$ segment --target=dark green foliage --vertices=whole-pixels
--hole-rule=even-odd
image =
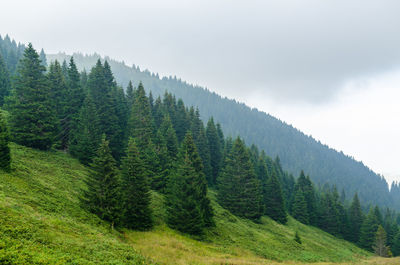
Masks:
[[[211,173],[210,152],[208,142],[205,130],[204,125],[200,118],[199,110],[197,108],[195,112],[193,108],[191,108],[190,113],[191,126],[190,131],[192,132],[194,141],[198,150],[200,156],[203,163],[204,172],[209,183],[211,183],[211,178],[212,171]]]
[[[208,143],[208,147],[210,155],[211,175],[209,181],[209,185],[215,185],[216,183],[217,178],[219,174],[222,162],[223,150],[223,146],[221,146],[221,140],[220,140],[216,126],[215,126],[213,118],[210,118],[210,119],[207,124],[206,131],[207,141]]]
[[[169,226],[182,232],[193,234],[201,234],[205,227],[213,225],[212,217],[213,213],[207,194],[207,185],[203,170],[202,162],[192,138],[191,134],[187,134],[185,138],[179,153],[179,162],[175,173],[171,176],[168,187],[168,192],[166,197],[167,213],[167,221]]]
[[[300,176],[297,180],[297,182],[294,188],[295,192],[295,197],[298,192],[300,189],[306,203],[307,210],[307,220],[302,220],[307,222],[305,223],[315,225],[317,224],[317,213],[316,206],[315,191],[312,183],[309,177],[305,177],[305,175],[303,171],[302,170]],[[274,164],[280,165],[279,160],[278,160],[274,162],[276,163]]]
[[[102,219],[110,222],[112,229],[118,221],[121,215],[120,184],[116,162],[112,156],[109,146],[109,142],[105,139],[105,135],[103,134],[102,140],[91,165],[92,170],[87,180],[87,189],[84,193],[83,203],[85,204],[90,211],[97,215]]]
[[[139,151],[136,145],[135,140],[131,138],[128,143],[128,147],[126,151],[126,157],[123,158],[122,163],[123,212],[123,221],[125,226],[132,229],[142,230],[146,230],[152,227],[153,223],[152,218],[152,213],[150,207],[150,193],[148,182],[148,172],[143,162],[139,156]]]
[[[11,88],[11,83],[9,73],[1,54],[0,55],[0,106],[3,106],[5,97],[6,97],[10,94]]]
[[[66,111],[68,102],[67,97],[68,94],[66,81],[64,76],[62,72],[61,65],[56,61],[50,64],[49,70],[47,76],[49,81],[50,89],[50,101],[56,114],[58,121],[59,127],[57,131],[56,139],[59,149],[66,150],[68,145],[68,133],[66,125]]]
[[[399,256],[400,254],[400,232],[396,232],[398,233],[395,235],[393,244],[391,248],[391,250],[393,254],[393,256]]]
[[[84,102],[79,115],[78,122],[77,120],[78,125],[73,134],[70,141],[70,153],[74,156],[78,158],[82,163],[86,165],[90,164],[95,155],[99,145],[101,138],[101,133],[99,129],[100,125],[95,106],[92,100],[90,95],[87,95]]]
[[[309,174],[314,183],[323,185],[327,182],[336,185],[340,192],[344,187],[346,195],[351,198],[357,190],[361,202],[382,206],[394,206],[400,210],[400,199],[396,199],[396,192],[390,193],[386,181],[368,168],[363,163],[356,161],[352,158],[334,150],[301,132],[297,129],[263,112],[249,107],[234,100],[222,97],[201,87],[189,84],[173,76],[160,79],[155,75],[136,66],[132,67],[127,66],[120,62],[109,60],[117,81],[127,87],[129,80],[137,80],[133,86],[137,86],[140,79],[148,91],[152,91],[154,97],[162,96],[167,91],[182,99],[187,106],[198,106],[201,116],[206,121],[211,116],[222,125],[225,135],[235,136],[240,135],[248,143],[255,143],[261,150],[265,150],[270,157],[280,156],[283,168],[293,175],[298,173],[302,169]],[[98,59],[100,55],[89,55],[75,54],[82,68],[90,69],[94,61]],[[179,142],[181,142],[186,132],[181,133],[175,126],[173,121]],[[181,111],[177,111],[177,115],[184,113]],[[366,184],[360,186],[360,182]],[[177,104],[179,109],[179,100]]]
[[[354,196],[352,203],[349,209],[349,234],[348,239],[353,242],[359,242],[360,229],[362,225],[363,221],[363,214],[361,208],[360,201],[359,201],[357,193]]]
[[[272,172],[267,181],[264,195],[265,207],[265,213],[274,220],[283,224],[287,222],[287,215],[285,210],[284,201],[282,194],[281,186],[275,172]]]
[[[115,83],[110,69],[108,64],[104,64],[104,68],[100,61],[100,59],[92,69],[88,77],[87,86],[88,91],[93,101],[99,121],[99,131],[106,134],[107,138],[110,139],[110,148],[112,151],[114,157],[118,159],[122,153],[120,141],[122,141],[121,134],[121,130],[117,114],[115,98],[113,92],[115,88]]]
[[[303,191],[299,189],[299,190],[296,191],[295,195],[292,209],[292,213],[293,217],[297,219],[299,221],[305,224],[308,224],[309,222],[309,217],[307,208],[307,204],[304,197]]]
[[[6,171],[10,171],[11,158],[9,144],[9,133],[7,124],[6,119],[4,113],[0,113],[0,168]]]
[[[360,246],[365,249],[371,251],[373,250],[372,247],[374,243],[377,229],[378,229],[378,221],[373,209],[371,209],[368,214],[366,218],[364,220],[362,225],[360,229],[360,233],[359,246]]]
[[[129,135],[135,138],[139,148],[141,149],[146,147],[153,138],[153,133],[154,129],[150,103],[148,98],[146,95],[143,85],[140,83],[135,93],[135,99],[130,116],[128,124],[128,129]]]
[[[73,57],[71,57],[67,73],[67,93],[66,97],[67,105],[66,103],[65,113],[62,129],[65,133],[64,134],[65,140],[68,144],[68,148],[74,133],[80,129],[78,129],[79,121],[79,114],[83,103],[85,98],[85,94],[81,84],[80,76],[75,63]]]
[[[10,103],[10,112],[11,116],[10,121],[12,139],[16,142],[23,145],[44,150],[50,149],[54,141],[57,125],[56,113],[52,107],[50,100],[50,90],[48,82],[44,74],[45,69],[40,63],[39,56],[30,43],[25,50],[24,57],[20,62],[18,67],[12,99]]]
[[[253,167],[251,163],[249,154],[243,142],[240,138],[237,138],[234,143],[232,148],[225,159],[225,166],[218,180],[219,184],[218,187],[219,191],[217,197],[220,204],[234,214],[242,217],[257,221],[261,217],[263,210],[262,204],[261,187],[259,181],[255,175]]]

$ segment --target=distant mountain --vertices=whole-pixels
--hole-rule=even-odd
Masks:
[[[321,187],[326,184],[335,184],[339,190],[344,190],[349,200],[357,190],[361,200],[367,204],[376,204],[400,209],[400,203],[393,200],[399,196],[389,192],[388,185],[383,177],[375,173],[362,163],[342,153],[332,149],[284,122],[268,114],[249,107],[242,103],[226,98],[199,86],[192,85],[176,77],[166,77],[160,78],[159,75],[146,70],[142,70],[137,66],[130,67],[121,62],[106,57],[101,60],[108,60],[119,84],[125,87],[130,80],[136,85],[142,81],[146,89],[152,92],[154,97],[161,95],[167,91],[175,94],[177,98],[182,98],[188,106],[195,106],[199,108],[201,116],[206,120],[212,115],[221,124],[225,134],[233,136],[240,135],[244,138],[247,144],[255,144],[266,151],[269,156],[279,156],[285,169],[297,176],[302,169],[309,174],[312,180]],[[97,54],[87,55],[77,53],[73,55],[79,68],[89,70],[101,56]],[[47,55],[47,61],[59,60],[60,61],[67,60],[71,57],[63,53],[53,55]]]

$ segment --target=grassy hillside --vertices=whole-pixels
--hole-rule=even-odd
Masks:
[[[79,201],[80,190],[84,187],[84,179],[88,171],[74,159],[65,154],[58,152],[41,152],[12,144],[13,172],[9,174],[0,172],[0,264],[140,264],[146,264],[151,263],[131,247],[129,243],[115,231],[110,231],[108,226],[93,215],[89,214],[80,208]]]
[[[84,180],[88,170],[71,157],[61,152],[42,152],[12,144],[13,172],[9,173],[0,172],[0,264],[149,264],[153,263],[166,264],[271,264],[284,261],[293,264],[297,262],[336,262],[355,263],[366,262],[373,265],[374,260],[365,260],[370,254],[345,241],[337,239],[330,235],[315,228],[303,225],[290,218],[288,225],[280,225],[265,217],[260,224],[235,217],[215,203],[215,192],[210,194],[216,214],[216,227],[207,232],[202,238],[192,238],[169,229],[164,222],[165,215],[162,195],[153,192],[153,204],[156,226],[151,232],[137,232],[126,230],[119,232],[110,230],[108,225],[82,209],[79,204],[79,197],[84,186]],[[293,239],[295,231],[299,231],[303,244],[296,243]]]

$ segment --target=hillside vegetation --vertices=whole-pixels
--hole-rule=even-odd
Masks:
[[[152,192],[152,204],[156,225],[154,229],[148,232],[136,232],[128,230],[118,231],[111,231],[108,224],[81,208],[79,201],[88,170],[76,160],[62,152],[43,152],[12,144],[13,169],[11,173],[0,172],[0,264],[148,264],[155,262],[162,264],[270,264],[274,261],[301,262],[331,262],[360,263],[370,254],[343,240],[338,239],[316,228],[306,226],[290,218],[287,225],[281,225],[266,217],[262,217],[260,225],[234,216],[219,206],[215,201],[215,192],[209,192],[215,212],[216,227],[208,230],[202,238],[189,237],[168,228],[164,222],[165,215],[162,195]],[[295,231],[299,232],[302,242],[301,246],[293,240]],[[374,260],[365,260],[369,265]]]
[[[268,155],[272,157],[279,156],[283,167],[297,177],[302,169],[309,174],[313,182],[322,186],[327,183],[336,185],[339,191],[344,190],[348,199],[352,198],[355,192],[357,191],[361,201],[365,204],[384,206],[400,209],[400,190],[396,187],[389,191],[386,180],[375,173],[362,163],[342,153],[332,149],[284,122],[268,114],[249,107],[243,104],[216,94],[202,87],[189,84],[176,77],[161,77],[147,70],[141,70],[137,65],[131,67],[105,56],[110,65],[118,83],[125,88],[130,80],[137,86],[141,80],[147,92],[152,91],[154,98],[161,95],[167,91],[175,95],[177,99],[181,98],[187,106],[199,107],[201,117],[205,122],[212,116],[221,124],[225,135],[235,137],[240,134],[248,145],[255,144]],[[101,56],[97,54],[87,55],[77,53],[72,54],[79,69],[89,71]],[[57,61],[69,60],[70,56],[61,53],[54,55],[47,55],[47,61]]]

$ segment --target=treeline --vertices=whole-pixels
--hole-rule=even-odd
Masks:
[[[343,188],[351,198],[357,191],[361,202],[400,210],[400,200],[396,199],[400,196],[400,191],[395,194],[388,189],[388,185],[383,177],[378,175],[363,164],[344,154],[332,149],[284,122],[268,114],[231,99],[225,98],[202,87],[190,84],[174,76],[160,78],[157,73],[153,73],[148,70],[142,69],[137,66],[128,66],[121,62],[106,58],[112,68],[117,81],[125,86],[132,80],[136,81],[134,85],[138,86],[139,80],[143,83],[147,92],[151,91],[155,96],[162,95],[167,90],[172,93],[178,98],[182,98],[187,106],[195,106],[199,107],[201,117],[205,123],[211,115],[221,124],[225,135],[235,136],[240,135],[247,144],[255,144],[261,149],[265,150],[268,156],[274,157],[278,155],[281,159],[282,167],[291,173],[297,175],[302,169],[309,174],[315,185],[335,184],[340,192]],[[90,69],[101,56],[97,54],[87,55],[75,53],[74,58],[80,69]],[[48,55],[51,60],[57,59],[62,60],[70,57],[64,54]]]
[[[207,194],[209,186],[217,191],[217,199],[221,206],[238,216],[259,222],[264,214],[283,224],[287,222],[289,214],[304,224],[316,226],[334,235],[351,241],[368,250],[379,250],[380,255],[388,256],[390,247],[394,255],[400,254],[400,235],[395,213],[387,209],[383,217],[379,208],[374,206],[365,216],[356,193],[349,206],[344,194],[339,195],[335,187],[315,188],[309,177],[302,172],[297,179],[282,169],[279,157],[272,159],[254,145],[248,147],[240,137],[234,139],[224,137],[221,126],[211,118],[204,124],[197,109],[186,107],[183,101],[168,93],[154,99],[151,93],[147,95],[141,82],[136,88],[130,82],[125,90],[116,83],[110,65],[99,60],[89,73],[78,71],[73,58],[67,63],[52,62],[48,67],[30,43],[19,62],[13,82],[7,81],[7,87],[0,87],[8,92],[3,107],[10,113],[9,122],[12,140],[23,145],[43,150],[58,149],[69,153],[91,168],[81,205],[113,225],[142,230],[150,229],[153,225],[150,203],[152,190],[165,194],[165,204],[167,211],[167,222],[170,227],[186,233],[201,234],[209,227],[214,226],[213,211]],[[3,117],[0,123],[0,151],[4,150],[0,159],[5,162],[9,156],[8,144],[7,129]],[[5,63],[0,63],[0,78],[10,79]],[[2,168],[9,168],[9,163]]]

